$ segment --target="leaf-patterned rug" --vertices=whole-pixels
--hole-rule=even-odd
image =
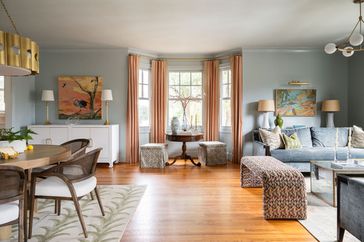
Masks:
[[[120,241],[127,225],[135,212],[138,205],[145,191],[146,186],[128,185],[99,185],[99,191],[105,213],[104,218],[102,215],[96,199],[91,201],[90,196],[86,196],[80,200],[81,209],[86,225],[87,223],[88,238],[84,237],[78,217],[72,201],[62,201],[62,208],[60,217],[54,214],[54,200],[44,200],[38,199],[38,211],[34,218],[33,227],[33,234],[32,239],[27,241],[36,242],[52,241],[83,242],[89,241],[106,242]],[[17,241],[16,234],[17,226],[13,226],[12,240]]]

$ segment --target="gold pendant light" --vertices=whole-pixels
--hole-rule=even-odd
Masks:
[[[5,13],[9,19],[13,27],[15,33],[10,33],[4,32],[0,30],[0,76],[17,76],[34,75],[39,73],[39,47],[37,43],[26,37],[21,36],[18,32],[14,22],[9,13],[3,1],[4,0],[0,0],[1,5]]]

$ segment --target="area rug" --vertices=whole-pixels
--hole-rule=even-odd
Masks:
[[[102,217],[96,198],[92,201],[90,197],[85,197],[80,200],[80,204],[85,222],[87,224],[88,238],[84,238],[78,217],[72,201],[62,201],[62,209],[60,217],[54,214],[54,201],[50,200],[42,200],[38,199],[38,211],[34,220],[32,240],[27,240],[33,242],[57,241],[78,242],[95,241],[99,242],[104,241],[112,242],[113,241],[120,241],[127,225],[135,212],[138,205],[145,191],[146,186],[126,185],[100,185],[99,190],[106,216]],[[16,227],[15,225],[11,241],[16,241]]]
[[[298,220],[318,241],[324,242],[328,242],[337,241],[336,235],[337,233],[336,228],[337,225],[336,208],[329,205],[311,193],[308,193],[308,212],[306,220]],[[346,231],[345,233],[344,242],[361,242]]]

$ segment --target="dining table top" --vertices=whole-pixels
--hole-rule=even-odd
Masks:
[[[22,153],[20,153],[18,157],[14,159],[0,159],[0,165],[10,165],[17,166],[25,170],[41,167],[53,164],[63,160],[65,160],[71,157],[71,151],[68,149],[60,145],[33,145],[33,150],[27,150]]]

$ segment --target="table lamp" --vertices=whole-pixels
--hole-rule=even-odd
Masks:
[[[274,100],[260,100],[258,103],[258,112],[264,112],[263,123],[262,128],[268,129],[270,128],[269,121],[269,112],[274,112],[275,110]]]
[[[322,104],[322,110],[323,112],[327,112],[327,117],[326,126],[329,127],[335,127],[334,122],[334,112],[339,112],[340,110],[340,104],[339,100],[324,100]]]
[[[53,90],[42,90],[42,95],[41,100],[45,102],[46,106],[46,119],[44,123],[44,124],[48,125],[52,123],[49,120],[49,102],[54,101],[54,95]]]
[[[111,89],[105,89],[103,90],[102,91],[102,101],[105,101],[106,109],[106,122],[105,120],[104,125],[108,125],[110,124],[109,117],[109,102],[113,100],[112,91]]]

